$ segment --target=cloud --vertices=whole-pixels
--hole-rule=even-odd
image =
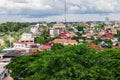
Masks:
[[[72,6],[68,9],[70,10],[74,10],[72,11],[77,10],[81,9],[77,6]]]
[[[0,15],[8,15],[6,16],[10,15],[12,16],[17,15],[21,15],[25,18],[39,18],[48,17],[46,18],[50,17],[64,15],[65,12],[64,11],[65,0],[0,0]],[[115,13],[120,13],[120,8],[118,7],[120,7],[119,3],[120,5],[120,0],[66,0],[67,6],[67,14],[77,15],[82,14],[108,14],[112,13],[117,14]]]

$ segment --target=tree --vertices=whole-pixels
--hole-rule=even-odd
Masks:
[[[35,43],[45,44],[45,38],[42,36],[37,37],[35,39]]]
[[[120,50],[118,49],[108,49],[104,51],[97,51],[88,47],[88,45],[69,45],[59,49],[48,51],[44,51],[40,53],[34,55],[30,55],[18,57],[13,59],[12,60],[9,65],[5,66],[13,72],[10,74],[14,77],[21,78],[23,78],[23,80],[119,80],[120,78],[120,60],[119,62],[120,56]]]
[[[58,50],[64,48],[64,46],[63,45],[59,43],[55,43],[54,45],[53,43],[52,50]]]

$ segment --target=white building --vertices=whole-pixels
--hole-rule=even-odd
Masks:
[[[23,33],[21,36],[22,39],[29,38],[33,38],[32,34],[28,33]]]
[[[21,35],[21,39],[18,41],[20,42],[28,44],[34,44],[34,38],[32,34],[28,33],[24,33]]]
[[[36,25],[31,26],[30,32],[34,33],[32,34],[37,34],[39,31],[39,25],[38,24]]]
[[[60,34],[60,33],[59,29],[50,28],[49,31],[50,36],[53,37],[54,37]]]

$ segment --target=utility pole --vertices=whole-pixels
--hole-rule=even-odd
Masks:
[[[67,7],[66,0],[64,0],[64,11],[65,13],[64,14],[65,26],[67,26],[67,21],[66,23],[67,19],[67,14],[66,16],[67,12]]]

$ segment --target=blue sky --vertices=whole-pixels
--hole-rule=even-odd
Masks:
[[[0,0],[0,22],[13,21],[29,22],[34,21],[63,21],[64,19],[64,0]],[[66,0],[67,4],[67,21],[86,21],[93,20],[91,21],[102,20],[102,21],[106,18],[104,17],[109,17],[111,21],[112,20],[120,20],[120,0]]]

